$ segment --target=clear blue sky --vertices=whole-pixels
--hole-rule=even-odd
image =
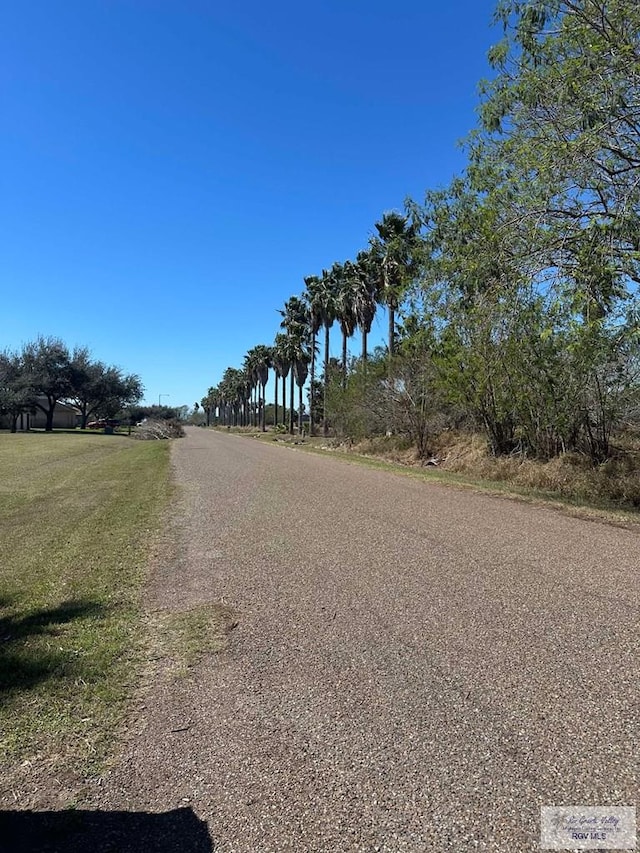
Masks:
[[[23,0],[1,4],[0,17],[0,280],[3,298],[0,319],[0,348],[15,348],[43,333],[92,348],[94,356],[141,375],[148,401],[190,405],[218,382],[226,365],[240,366],[245,352],[256,343],[272,343],[285,299],[303,290],[303,277],[356,255],[384,210],[401,209],[406,195],[422,199],[425,189],[442,186],[465,164],[456,142],[474,126],[478,80],[489,73],[485,52],[500,34],[489,27],[494,0],[409,0],[396,4],[374,0],[246,0],[237,3],[208,0]],[[384,318],[379,316],[373,334],[384,337]],[[337,332],[331,350],[340,353]]]

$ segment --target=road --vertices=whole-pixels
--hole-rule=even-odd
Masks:
[[[157,679],[139,708],[120,760],[93,799],[102,808],[157,812],[189,807],[207,825],[216,853],[284,851],[538,851],[540,805],[635,805],[638,787],[638,532],[573,518],[550,509],[452,488],[228,434],[192,429],[173,449],[174,473],[183,495],[169,535],[178,537],[177,557],[157,564],[147,594],[150,612],[180,611],[211,601],[229,606],[238,622],[226,651],[207,656],[189,676]]]

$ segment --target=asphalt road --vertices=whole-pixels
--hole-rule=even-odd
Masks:
[[[638,788],[638,583],[639,533],[566,516],[556,511],[442,486],[226,434],[194,429],[172,450],[175,476],[182,489],[182,502],[168,536],[178,537],[177,557],[158,562],[149,591],[150,611],[179,610],[210,602],[227,604],[238,620],[226,651],[206,657],[189,676],[157,678],[139,710],[120,760],[94,797],[100,808],[161,812],[187,807],[206,822],[216,853],[251,853],[273,851],[538,851],[540,805],[635,805]]]

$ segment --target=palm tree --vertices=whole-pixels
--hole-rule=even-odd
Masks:
[[[353,298],[353,307],[357,323],[362,335],[362,361],[366,368],[368,354],[367,347],[368,338],[375,315],[377,303],[377,280],[376,273],[369,251],[360,251],[357,256],[355,264],[352,264],[353,282],[354,287]]]
[[[208,428],[211,424],[212,414],[215,422],[215,415],[219,397],[219,391],[218,387],[210,387],[208,390],[207,395],[202,399],[200,403],[206,415],[206,425]]]
[[[355,266],[348,261],[343,264],[334,263],[331,270],[336,286],[336,299],[335,304],[336,314],[342,333],[342,389],[346,390],[347,372],[347,341],[353,335],[357,326],[357,319],[355,311],[355,296],[357,281],[355,274]]]
[[[286,332],[282,346],[282,350],[288,363],[291,367],[295,364],[296,354],[302,345],[306,345],[310,337],[309,309],[305,300],[300,297],[293,296],[285,303],[284,310],[279,311],[283,318],[281,326]],[[292,435],[294,430],[293,416],[294,372],[291,368],[290,377],[290,403],[289,431]]]
[[[219,414],[219,419],[222,424],[228,426],[234,426],[243,425],[245,420],[248,401],[251,393],[251,385],[245,370],[229,367],[224,372],[223,377],[216,391],[215,399]]]
[[[236,370],[234,373],[234,384],[233,388],[234,396],[234,408],[236,425],[242,426],[246,426],[248,421],[248,405],[251,395],[252,387],[250,378],[245,370]]]
[[[250,425],[254,427],[257,425],[257,409],[255,401],[258,379],[254,360],[252,350],[249,350],[246,354],[243,361],[243,366],[249,387],[249,407]]]
[[[239,405],[240,426],[248,426],[250,423],[250,402],[253,388],[252,381],[246,370],[237,370],[236,389],[236,393],[240,402]]]
[[[274,413],[273,424],[274,428],[278,426],[279,403],[278,393],[279,391],[279,381],[281,376],[276,344],[275,341],[272,350],[273,354],[272,361],[272,366],[275,375],[274,388]]]
[[[261,431],[266,432],[265,415],[265,393],[272,361],[272,351],[270,347],[261,344],[250,349],[245,357],[245,366],[252,382],[256,388],[258,397],[257,402],[257,408],[254,425],[257,426],[257,419],[259,418]]]
[[[301,353],[304,352],[304,328],[299,326],[297,334],[290,334],[286,336],[285,351],[285,355],[290,366],[290,375],[289,373],[290,389],[289,432],[293,436],[294,430],[294,382],[297,378],[296,369],[296,363],[302,358]]]
[[[227,425],[227,417],[228,413],[227,409],[229,394],[230,381],[229,374],[232,368],[228,368],[224,371],[222,379],[219,385],[219,418],[222,425]]]
[[[293,364],[293,372],[295,376],[295,380],[298,387],[299,394],[298,415],[298,431],[301,436],[303,433],[303,387],[307,379],[309,367],[310,354],[302,347],[298,347],[297,354]]]
[[[310,383],[312,389],[314,387],[315,377],[316,349],[316,338],[319,331],[322,326],[322,317],[319,307],[319,294],[321,286],[321,279],[317,276],[308,276],[304,278],[306,289],[304,296],[308,307],[309,327],[311,336],[310,353],[311,351],[310,374]],[[310,412],[310,434],[314,435],[313,411]]]
[[[273,349],[273,359],[272,363],[276,374],[275,409],[275,423],[278,424],[278,379],[282,379],[283,401],[283,423],[286,423],[286,380],[291,366],[288,358],[287,343],[287,335],[283,333],[278,333],[275,337]]]
[[[381,220],[375,223],[377,235],[370,239],[370,252],[371,260],[377,270],[380,296],[388,310],[388,346],[389,358],[393,357],[395,349],[395,315],[405,289],[417,271],[419,238],[417,226],[399,213],[391,212],[384,214]]]
[[[280,326],[289,335],[297,336],[303,333],[308,335],[309,323],[309,309],[305,299],[298,296],[292,296],[285,302],[284,309],[279,311],[282,318]]]
[[[323,435],[328,436],[327,403],[327,393],[329,378],[329,355],[330,329],[336,317],[336,291],[337,287],[335,275],[330,272],[323,270],[318,288],[316,305],[325,331],[324,358],[324,385],[323,408]]]

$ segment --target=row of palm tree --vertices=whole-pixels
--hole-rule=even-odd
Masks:
[[[375,225],[376,233],[371,237],[367,249],[359,252],[355,260],[334,264],[319,275],[305,276],[305,292],[299,296],[292,296],[280,311],[282,321],[272,346],[258,345],[247,352],[242,370],[227,368],[219,385],[210,389],[202,404],[209,421],[212,411],[224,425],[260,427],[265,432],[265,397],[270,368],[275,372],[275,424],[279,423],[279,382],[282,382],[283,423],[287,417],[287,376],[289,380],[289,432],[294,433],[294,382],[298,388],[298,429],[302,433],[303,388],[309,376],[312,390],[316,381],[317,338],[324,329],[324,371],[323,432],[328,434],[327,405],[331,329],[337,320],[342,334],[342,387],[346,388],[348,340],[359,330],[362,336],[362,361],[366,365],[368,339],[378,305],[384,305],[388,315],[388,352],[390,357],[394,355],[396,314],[407,286],[415,277],[419,267],[421,242],[417,226],[400,213],[386,213]],[[310,430],[314,428],[312,411]]]
[[[287,331],[277,334],[273,346],[261,344],[250,349],[245,356],[242,369],[227,367],[219,385],[211,388],[201,402],[209,423],[212,416],[225,426],[251,426],[266,431],[266,389],[271,368],[275,374],[274,422],[279,424],[279,386],[282,381],[282,422],[287,420],[287,378],[290,382],[289,431],[294,433],[294,382],[298,387],[299,396],[298,413],[298,429],[302,432],[303,390],[308,375],[309,353],[306,319],[306,307],[299,297],[292,297],[285,305],[281,327]]]

